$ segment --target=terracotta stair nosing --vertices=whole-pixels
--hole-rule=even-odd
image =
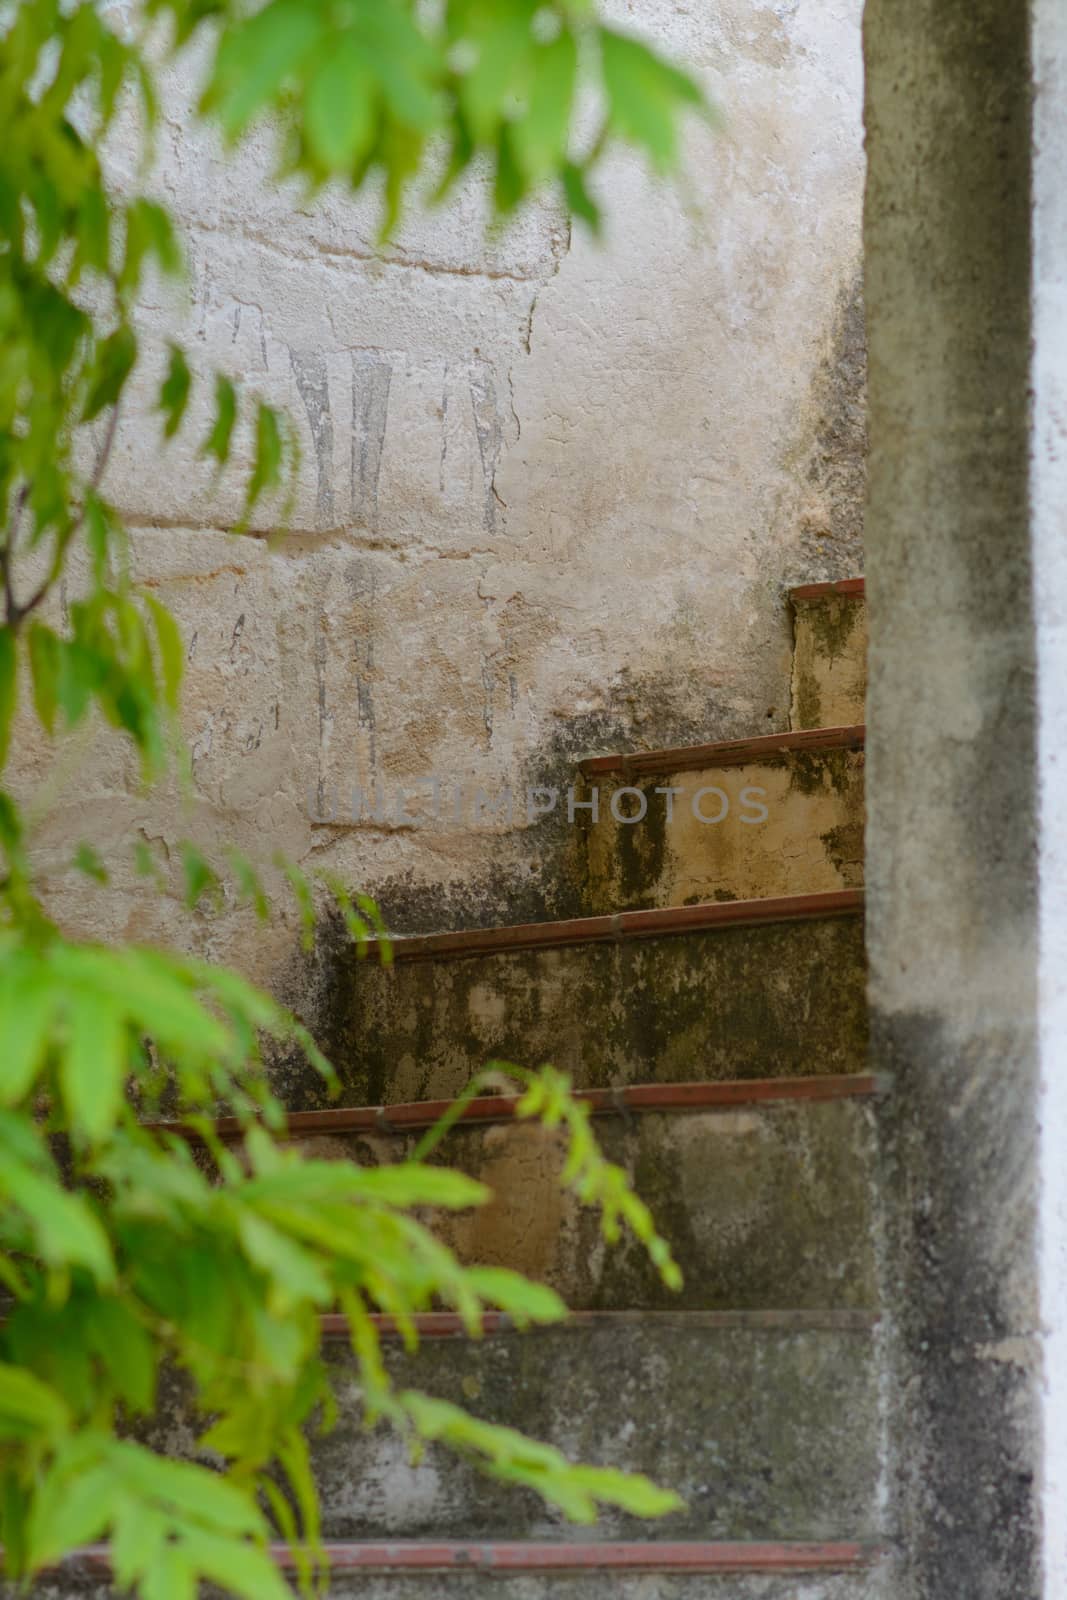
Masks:
[[[409,1319],[420,1340],[474,1340],[522,1334],[523,1338],[554,1332],[578,1334],[591,1328],[608,1327],[680,1328],[713,1332],[738,1331],[754,1332],[871,1334],[879,1322],[879,1313],[870,1309],[848,1307],[798,1310],[772,1308],[743,1310],[672,1310],[570,1311],[566,1320],[519,1329],[512,1317],[502,1312],[485,1312],[479,1319],[478,1332],[472,1333],[459,1313],[448,1311],[421,1312]],[[326,1342],[349,1341],[349,1322],[343,1313],[322,1313],[319,1318],[321,1338]],[[383,1339],[401,1338],[402,1329],[395,1316],[373,1312],[370,1317]]]
[[[632,1085],[574,1091],[574,1099],[589,1106],[593,1116],[625,1116],[637,1114],[710,1112],[746,1106],[804,1102],[812,1103],[881,1097],[891,1088],[887,1075],[859,1073],[790,1078],[775,1078]],[[361,1132],[396,1136],[435,1125],[455,1103],[450,1098],[370,1106],[350,1106],[290,1113],[285,1132],[293,1139]],[[481,1095],[467,1102],[455,1122],[455,1127],[508,1123],[523,1099],[522,1095]],[[216,1118],[212,1130],[221,1140],[240,1139],[246,1126],[238,1117]],[[173,1132],[195,1142],[203,1142],[197,1130],[181,1122],[154,1121],[143,1125],[156,1132]]]
[[[332,1571],[388,1572],[481,1571],[489,1573],[557,1573],[576,1572],[744,1574],[819,1573],[868,1569],[885,1554],[881,1546],[858,1541],[696,1542],[607,1542],[409,1541],[327,1542],[321,1547]],[[108,1546],[97,1545],[73,1553],[51,1571],[85,1570],[105,1574],[111,1570]],[[269,1554],[282,1571],[295,1570],[298,1558],[288,1545],[271,1544]]]
[[[856,724],[790,731],[746,739],[585,758],[578,765],[584,778],[614,774],[635,777],[742,766],[799,754],[819,754],[839,750],[862,750],[865,743],[865,724]]]
[[[389,941],[393,961],[445,960],[520,951],[676,935],[734,927],[852,915],[863,911],[863,889],[840,890],[630,911],[570,919],[395,938]],[[376,955],[379,942],[373,939],[362,947],[362,955]]]
[[[833,596],[848,598],[865,599],[865,577],[847,579],[794,586],[788,592],[790,601],[811,601]]]

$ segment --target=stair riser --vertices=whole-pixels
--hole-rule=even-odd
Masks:
[[[729,1330],[612,1322],[578,1329],[427,1343],[412,1357],[392,1348],[389,1360],[398,1382],[463,1404],[475,1413],[554,1443],[574,1459],[645,1472],[684,1495],[687,1508],[655,1523],[655,1537],[665,1539],[868,1539],[877,1536],[877,1395],[870,1333],[813,1328],[799,1332],[742,1327]],[[560,1538],[564,1525],[531,1494],[488,1480],[445,1451],[431,1446],[418,1466],[411,1465],[404,1444],[384,1426],[369,1433],[363,1428],[350,1355],[337,1345],[332,1360],[340,1396],[341,1419],[333,1433],[312,1443],[327,1538]],[[649,1525],[610,1511],[585,1535],[601,1539],[649,1537]]]
[[[466,1574],[437,1574],[418,1577],[377,1575],[367,1578],[339,1573],[330,1584],[326,1600],[432,1600],[888,1600],[889,1591],[882,1576],[874,1572],[806,1577],[731,1575],[623,1575],[591,1572],[545,1576],[499,1576],[473,1572]]]
[[[792,691],[791,725],[797,730],[864,722],[867,676],[867,625],[865,601],[860,597],[832,594],[809,600],[794,599],[795,639]]]
[[[453,1096],[494,1057],[533,1066],[548,1060],[570,1073],[578,1086],[844,1073],[864,1070],[866,1048],[865,971],[862,918],[854,915],[701,931],[670,937],[490,954],[450,960],[403,961],[384,969],[369,962],[354,965],[333,1054],[349,1102],[372,1104]],[[283,1087],[291,1111],[317,1103],[322,1088],[292,1083]]]
[[[597,779],[598,821],[587,832],[587,882],[591,912],[828,891],[863,885],[863,752],[841,749],[819,753],[798,751],[738,766],[640,776],[628,783],[623,778]],[[627,815],[641,820],[619,822]]]
[[[887,1574],[878,1568],[859,1572],[818,1575],[704,1574],[639,1574],[591,1571],[572,1573],[530,1574],[503,1574],[472,1570],[386,1573],[336,1570],[324,1592],[323,1600],[889,1600]],[[32,1600],[118,1600],[118,1591],[99,1575],[62,1572],[39,1579],[28,1592]],[[0,1588],[4,1600],[15,1600],[14,1589]]]
[[[674,1251],[687,1281],[680,1295],[665,1290],[642,1249],[628,1240],[610,1248],[603,1243],[597,1215],[563,1192],[559,1182],[565,1147],[560,1137],[523,1123],[455,1129],[434,1156],[488,1184],[494,1199],[481,1210],[433,1217],[434,1230],[467,1262],[513,1267],[556,1288],[573,1309],[665,1308],[718,1309],[869,1307],[876,1303],[873,1236],[874,1112],[860,1100],[780,1105],[687,1115],[649,1114],[630,1120],[598,1118],[595,1132],[606,1155],[625,1169]],[[418,1136],[360,1135],[315,1137],[302,1142],[308,1155],[353,1160],[362,1165],[395,1162],[413,1151]]]

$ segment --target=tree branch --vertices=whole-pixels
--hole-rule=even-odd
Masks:
[[[29,484],[20,491],[20,499],[8,544],[0,552],[0,576],[3,580],[7,625],[16,630],[24,619],[40,606],[62,573],[65,551],[84,521],[88,493],[96,494],[106,470],[116,435],[122,398],[113,406],[106,433],[97,457],[83,502],[65,537],[57,536],[55,554],[46,577],[29,598],[21,604],[16,603],[12,586],[11,557],[17,524],[29,493]]]

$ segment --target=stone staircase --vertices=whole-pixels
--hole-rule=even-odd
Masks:
[[[342,1422],[314,1447],[337,1596],[537,1600],[557,1594],[649,1600],[873,1600],[886,1594],[878,1330],[876,1119],[881,1084],[867,1074],[862,907],[865,630],[862,580],[796,589],[792,732],[683,749],[595,757],[580,764],[587,915],[570,920],[407,938],[396,942],[392,969],[365,961],[354,968],[341,1068],[346,1108],[293,1107],[293,1134],[332,1155],[365,1163],[397,1160],[487,1060],[554,1061],[591,1097],[601,1141],[653,1208],[686,1276],[681,1294],[665,1290],[637,1247],[604,1248],[596,1220],[559,1191],[560,1144],[513,1119],[514,1099],[489,1093],[471,1103],[440,1155],[495,1191],[487,1209],[441,1221],[441,1233],[465,1260],[512,1266],[556,1287],[577,1311],[568,1327],[520,1334],[499,1316],[472,1342],[449,1314],[424,1318],[420,1351],[394,1357],[398,1376],[553,1442],[581,1459],[643,1471],[681,1491],[687,1509],[652,1525],[610,1513],[592,1530],[570,1528],[532,1496],[489,1481],[433,1447],[415,1467],[388,1432],[362,1430],[351,1355],[328,1318],[324,1330],[342,1399]]]
[[[490,1092],[471,1102],[438,1157],[484,1180],[495,1193],[488,1208],[441,1221],[439,1230],[464,1260],[514,1267],[557,1287],[577,1313],[567,1326],[521,1334],[496,1315],[476,1342],[445,1312],[421,1318],[422,1345],[413,1356],[389,1341],[397,1377],[554,1443],[581,1460],[643,1471],[683,1494],[686,1509],[652,1524],[608,1512],[593,1529],[573,1529],[525,1492],[488,1480],[434,1446],[414,1466],[397,1438],[362,1426],[355,1369],[338,1319],[324,1318],[323,1335],[341,1401],[340,1425],[313,1445],[335,1600],[550,1600],[885,1600],[882,1392],[879,1377],[876,1116],[882,1085],[867,1073],[862,904],[864,616],[862,580],[794,589],[793,732],[765,738],[586,760],[580,768],[588,819],[582,840],[589,913],[576,919],[400,939],[392,968],[354,963],[340,1109],[292,1104],[291,1131],[320,1154],[372,1164],[399,1159],[487,1060],[554,1061],[589,1095],[602,1144],[651,1206],[686,1276],[681,1293],[667,1292],[637,1247],[604,1248],[596,1220],[559,1190],[560,1143],[514,1119],[515,1099]]]

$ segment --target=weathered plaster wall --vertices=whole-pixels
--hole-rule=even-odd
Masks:
[[[79,921],[86,893],[64,866],[71,838],[87,832],[111,852],[140,835],[170,848],[184,830],[267,859],[276,847],[378,892],[395,926],[428,928],[565,911],[565,821],[472,821],[473,790],[570,783],[575,753],[773,731],[788,727],[790,634],[783,584],[860,571],[864,370],[857,292],[861,185],[859,0],[724,0],[715,6],[617,0],[613,10],[700,72],[725,113],[725,131],[691,130],[683,187],[656,186],[628,156],[615,158],[602,187],[611,226],[599,248],[543,206],[487,244],[477,185],[444,214],[410,221],[386,251],[374,253],[374,206],[332,194],[308,206],[265,186],[266,141],[224,163],[212,139],[189,123],[190,68],[173,81],[157,182],[186,228],[192,263],[191,304],[150,296],[141,318],[155,344],[180,327],[204,371],[222,363],[294,415],[305,452],[291,529],[279,542],[227,534],[241,510],[236,482],[215,483],[196,454],[194,431],[164,452],[147,411],[123,419],[107,485],[134,528],[137,571],[177,610],[188,648],[187,729],[193,752],[193,798],[187,823],[173,797],[146,801],[113,750],[93,745],[40,837],[57,907]],[[383,782],[387,796],[431,773],[468,787],[461,818],[427,826],[345,822],[352,786]],[[287,970],[296,945],[291,923],[261,932],[235,912],[181,931],[270,980]],[[175,904],[119,873],[110,892],[94,893],[94,925],[138,937],[179,930]],[[140,152],[131,132],[115,158],[134,177]]]
[[[1042,1591],[1040,1484],[1042,1414],[1039,1273],[1038,859],[1036,677],[1062,696],[1062,671],[1035,648],[1031,498],[1031,71],[1026,0],[868,0],[866,19],[868,182],[866,225],[871,444],[866,565],[870,641],[867,869],[873,1064],[895,1077],[883,1114],[891,1250],[887,1275],[895,1332],[892,1410],[896,1466],[892,1513],[903,1563],[896,1590],[904,1600],[1026,1600]],[[1062,191],[1064,156],[1061,105],[1055,182]],[[1063,1144],[1046,1158],[1062,1169]]]

